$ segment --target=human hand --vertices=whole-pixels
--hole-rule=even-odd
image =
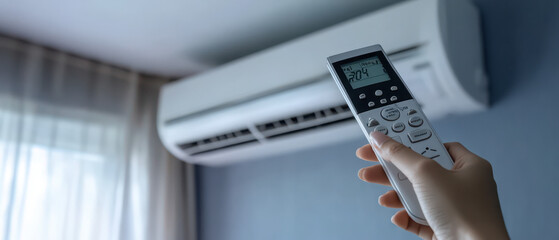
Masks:
[[[445,146],[455,163],[451,170],[447,170],[434,161],[419,154],[379,132],[374,132],[371,136],[377,151],[384,160],[392,162],[411,182],[429,226],[418,224],[411,219],[405,210],[398,211],[391,219],[394,224],[425,239],[509,239],[501,212],[496,185],[494,180],[490,163],[469,151],[459,143],[446,143]],[[389,186],[391,185],[381,165],[379,164],[360,169],[358,175],[364,181]],[[379,205],[391,208],[404,208],[395,190],[391,190],[379,197]],[[356,155],[363,160],[372,161],[378,161],[370,145],[368,144],[356,150]]]

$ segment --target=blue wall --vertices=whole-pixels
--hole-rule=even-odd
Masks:
[[[559,1],[487,1],[477,0],[477,4],[482,12],[487,69],[491,82],[490,86],[492,105],[488,111],[464,116],[456,116],[432,122],[443,141],[459,141],[492,163],[504,214],[509,232],[514,239],[550,239],[559,236],[558,220],[559,206]],[[233,239],[243,240],[260,239],[417,239],[410,234],[392,225],[388,219],[396,210],[380,207],[377,203],[378,196],[387,191],[388,187],[375,186],[357,180],[357,169],[369,165],[353,156],[355,149],[365,143],[364,138],[339,145],[313,149],[260,161],[249,162],[222,168],[199,167],[200,235],[202,240]]]

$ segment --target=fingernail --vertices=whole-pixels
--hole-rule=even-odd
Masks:
[[[391,222],[394,224],[396,224],[395,221],[396,214],[394,214],[391,218]]]
[[[377,201],[379,205],[383,206],[381,203],[381,199],[382,195],[379,196]]]
[[[374,144],[378,147],[379,147],[385,142],[390,139],[389,137],[384,134],[380,132],[372,132],[370,135],[373,140]]]
[[[362,177],[364,172],[364,168],[361,168],[358,172],[358,176],[361,180],[362,179],[364,178]]]

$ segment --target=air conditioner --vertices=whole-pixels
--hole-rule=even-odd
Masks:
[[[160,92],[157,126],[161,140],[170,152],[184,161],[206,165],[219,165],[257,158],[315,146],[331,144],[363,136],[328,71],[326,65],[327,56],[370,45],[380,43],[430,119],[440,118],[446,115],[468,113],[486,108],[488,99],[481,44],[479,14],[475,7],[468,0],[413,0],[390,6],[234,61],[207,72],[166,84]]]

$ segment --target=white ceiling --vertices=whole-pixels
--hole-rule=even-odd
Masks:
[[[254,52],[374,10],[401,0],[259,0],[224,0],[142,1],[110,0],[88,1],[55,0],[47,1],[14,0],[0,2],[0,34],[10,35],[43,45],[145,73],[167,76],[184,76],[205,70]]]

